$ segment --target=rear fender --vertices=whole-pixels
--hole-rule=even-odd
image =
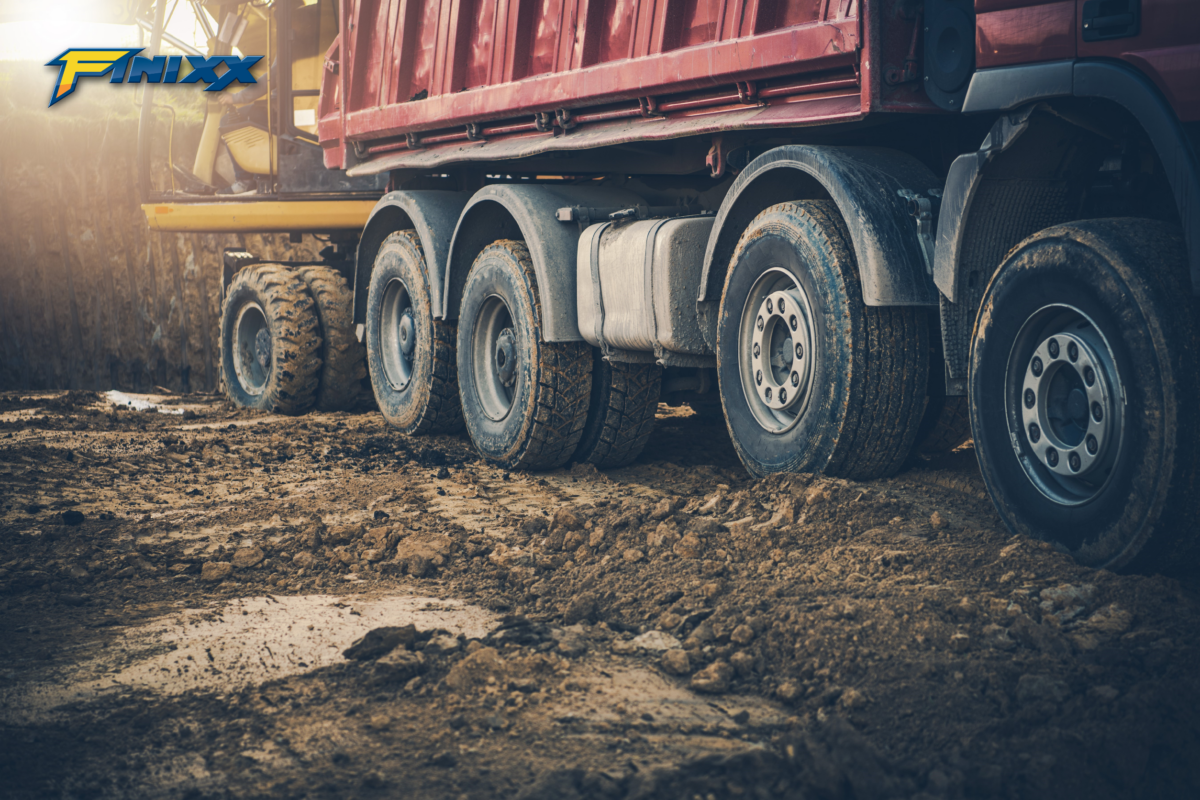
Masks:
[[[717,304],[731,258],[742,235],[757,214],[776,203],[809,199],[830,199],[836,204],[848,229],[857,260],[865,304],[872,306],[936,306],[938,301],[926,253],[918,234],[918,224],[910,210],[910,194],[927,198],[940,196],[941,183],[930,170],[910,155],[882,148],[794,145],[775,148],[753,160],[737,178],[720,207],[706,249],[699,299],[702,317]]]
[[[429,276],[432,305],[435,311],[441,308],[445,269],[450,244],[457,220],[469,197],[467,193],[433,190],[423,191],[395,191],[384,195],[373,209],[360,239],[356,255],[354,290],[354,321],[358,324],[365,324],[368,290],[375,257],[384,240],[393,232],[410,229],[415,231],[421,243]]]

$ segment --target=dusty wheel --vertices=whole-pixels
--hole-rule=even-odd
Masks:
[[[318,385],[318,376],[322,364],[320,356],[321,340],[314,303],[303,283],[294,273],[279,265],[257,264],[241,270],[232,280],[223,303],[221,325],[221,370],[227,396],[238,406],[298,415],[311,408]]]
[[[653,431],[661,387],[662,368],[656,364],[613,363],[604,361],[599,350],[592,347],[593,368],[590,401],[583,433],[573,460],[593,464],[599,468],[612,468],[628,465],[639,456]]]
[[[545,469],[563,465],[576,451],[586,419],[591,385],[592,364],[588,346],[582,342],[546,343],[541,340],[541,314],[535,275],[527,248],[519,241],[500,240],[486,247],[475,260],[464,288],[458,326],[458,375],[465,425],[474,445],[485,458],[512,468]]]
[[[810,201],[775,205],[758,215],[740,239],[724,286],[718,322],[717,360],[720,395],[734,446],[747,469],[756,476],[787,471],[811,471],[864,480],[896,473],[910,452],[923,413],[929,360],[927,316],[913,309],[865,307],[849,237],[831,201]]]
[[[384,240],[375,258],[368,295],[365,332],[370,379],[379,409],[388,422],[406,434],[445,433],[462,429],[462,417],[458,394],[453,325],[433,318],[428,271],[419,239],[413,230],[394,232]]]
[[[305,284],[314,301],[316,313],[320,328],[322,344],[319,352],[322,362],[314,404],[315,409],[321,411],[349,410],[357,403],[363,388],[363,380],[366,376],[365,349],[355,336],[353,318],[353,293],[345,278],[335,269],[323,266],[305,266],[296,268],[295,273]]]
[[[977,320],[970,365],[969,393],[976,448],[984,480],[1003,520],[1012,531],[1053,542],[1089,566],[1115,568],[1138,563],[1151,566],[1179,548],[1195,544],[1179,536],[1193,528],[1198,441],[1196,328],[1194,302],[1182,281],[1187,258],[1177,229],[1148,220],[1098,220],[1054,227],[1031,236],[1012,251],[988,285]]]

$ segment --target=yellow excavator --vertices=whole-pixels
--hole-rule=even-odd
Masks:
[[[275,0],[271,2],[192,0],[191,4],[208,40],[204,54],[165,31],[165,22],[178,0],[135,0],[134,17],[150,36],[148,55],[157,55],[164,40],[190,55],[263,55],[252,71],[258,83],[207,94],[203,128],[191,166],[172,163],[168,186],[155,187],[150,170],[155,88],[148,83],[143,97],[138,142],[138,179],[143,211],[151,229],[164,232],[249,233],[286,232],[296,240],[305,232],[325,236],[329,243],[316,263],[266,263],[247,252],[230,248],[224,252],[220,352],[222,385],[226,394],[239,406],[292,413],[314,409],[332,411],[351,408],[365,397],[365,349],[355,333],[353,321],[353,267],[358,239],[387,183],[387,174],[352,178],[342,170],[326,169],[317,139],[318,101],[326,54],[338,34],[337,0]]]

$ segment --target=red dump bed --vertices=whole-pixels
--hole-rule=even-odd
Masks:
[[[901,67],[912,48],[917,17],[901,18],[899,0],[478,0],[342,0],[341,36],[329,53],[320,109],[320,133],[329,166],[342,166],[342,138],[358,142],[359,161],[391,153],[393,166],[404,165],[402,152],[516,136],[558,134],[618,120],[629,139],[643,138],[628,130],[633,121],[645,123],[647,136],[678,136],[720,129],[784,126],[856,118],[887,103],[899,108],[931,108],[913,81],[881,91],[880,63]],[[732,115],[729,119],[679,124],[684,117]],[[886,59],[869,57],[872,48],[886,54]]]

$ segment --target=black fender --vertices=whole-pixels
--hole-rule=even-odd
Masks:
[[[559,222],[555,215],[559,208],[574,206],[603,207],[629,207],[645,203],[640,197],[622,189],[599,187],[497,184],[484,187],[473,195],[462,210],[450,244],[441,306],[435,305],[435,314],[447,320],[456,319],[468,273],[477,255],[492,242],[502,239],[522,240],[528,247],[537,280],[542,316],[542,335],[545,342],[584,341],[579,331],[576,307],[576,252],[580,229],[578,224]]]
[[[414,230],[420,240],[429,273],[432,304],[435,311],[441,307],[444,274],[450,242],[460,213],[470,197],[468,193],[439,190],[396,191],[385,194],[374,207],[361,236],[356,254],[353,319],[356,324],[365,324],[367,297],[373,264],[377,251],[386,237],[399,230]]]
[[[1105,99],[1125,108],[1142,127],[1155,150],[1170,183],[1187,248],[1193,293],[1200,296],[1200,159],[1183,125],[1157,87],[1139,71],[1119,61],[1085,59],[979,70],[972,77],[963,108],[964,113],[1019,110],[999,118],[978,152],[961,155],[952,164],[947,180],[937,232],[935,280],[939,289],[953,302],[959,295],[960,260],[972,202],[990,160],[1019,137],[1028,118],[1029,104],[1066,96]]]
[[[705,253],[698,303],[717,302],[731,257],[743,232],[757,214],[776,203],[806,199],[830,199],[836,204],[848,228],[856,256],[865,304],[872,306],[936,306],[939,301],[908,196],[938,197],[942,184],[927,167],[910,155],[884,148],[793,145],[775,148],[753,160],[738,176],[721,204]]]

